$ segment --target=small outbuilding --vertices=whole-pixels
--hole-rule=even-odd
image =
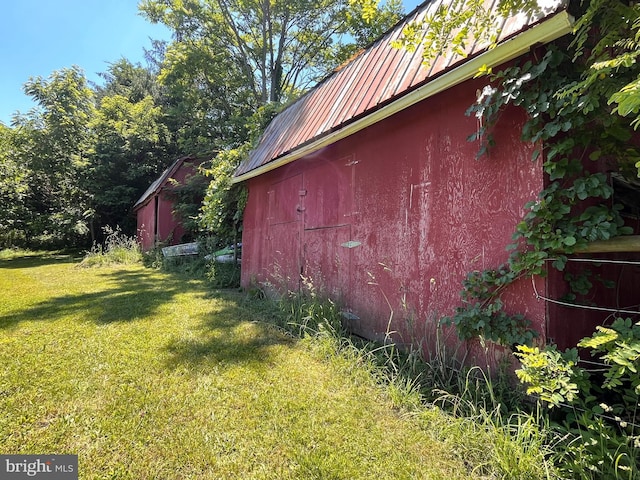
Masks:
[[[468,272],[495,267],[505,262],[509,253],[504,249],[525,212],[524,205],[535,198],[544,187],[543,159],[531,160],[535,145],[520,140],[526,113],[515,107],[506,108],[494,132],[495,145],[486,159],[476,159],[479,144],[466,140],[478,127],[476,118],[465,114],[487,82],[474,77],[482,66],[495,68],[522,57],[571,32],[573,19],[562,2],[548,8],[537,17],[517,16],[504,20],[496,48],[470,41],[465,55],[447,52],[425,64],[420,46],[414,51],[392,47],[408,24],[432,19],[442,2],[433,1],[418,7],[403,21],[342,68],[333,73],[274,118],[250,157],[236,170],[234,182],[247,182],[248,196],[243,225],[242,284],[265,283],[287,289],[297,289],[307,280],[343,305],[345,321],[354,333],[380,341],[390,335],[401,342],[421,343],[432,338],[437,319],[451,314],[459,304],[462,282]],[[548,305],[542,298],[556,293],[549,277],[515,281],[503,295],[507,309],[527,315],[544,341],[550,336],[558,338],[567,328],[549,324]]]
[[[136,213],[137,221],[137,237],[143,251],[149,250],[159,243],[166,245],[176,245],[192,239],[185,238],[186,232],[181,220],[175,213],[175,197],[171,194],[177,187],[185,185],[191,178],[198,174],[198,168],[206,159],[193,156],[186,156],[177,159],[154,181],[134,205],[132,210]]]

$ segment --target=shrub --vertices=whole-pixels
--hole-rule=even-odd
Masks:
[[[157,269],[162,269],[164,265],[164,257],[160,246],[155,246],[155,247],[142,253],[142,261],[145,267]]]
[[[578,366],[578,355],[575,349],[560,353],[552,346],[542,350],[520,346],[518,355],[523,367],[516,372],[519,378],[528,385],[528,393],[536,394],[543,407],[554,410],[554,416],[558,421],[556,428],[564,440],[560,446],[556,455],[558,462],[571,478],[589,479],[594,478],[640,479],[640,327],[640,322],[634,324],[631,319],[618,318],[608,327],[598,327],[593,335],[580,341],[578,346],[589,350],[598,361],[600,368],[591,372]]]

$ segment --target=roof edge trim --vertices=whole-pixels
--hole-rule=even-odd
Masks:
[[[455,86],[474,77],[483,65],[491,67],[499,65],[515,58],[525,53],[533,46],[537,44],[545,44],[557,39],[573,31],[574,18],[566,11],[561,11],[548,19],[526,30],[496,47],[481,54],[460,65],[387,105],[345,126],[266,164],[232,179],[232,183],[238,183],[258,176],[285,165],[305,156],[313,153],[339,140],[343,139],[393,115],[423,100]]]

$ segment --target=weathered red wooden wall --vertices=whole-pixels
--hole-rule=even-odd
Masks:
[[[137,237],[143,251],[153,248],[155,241],[155,203],[153,197],[151,200],[139,208],[136,213],[137,217]]]
[[[168,192],[175,184],[167,179],[162,185],[137,211],[137,236],[143,250],[148,250],[154,247],[156,240],[170,245],[179,244],[185,232],[180,220],[173,215],[173,202]],[[187,178],[196,172],[196,167],[191,163],[185,161],[170,177],[180,184],[184,184]]]
[[[480,82],[470,81],[412,107],[309,156],[248,181],[249,199],[244,218],[242,284],[266,281],[296,289],[301,273],[338,300],[353,314],[349,326],[357,333],[380,341],[390,329],[400,341],[419,341],[428,335],[434,319],[450,314],[458,304],[462,281],[469,270],[495,267],[507,259],[505,248],[524,212],[523,206],[541,190],[543,183],[540,163],[531,161],[532,148],[519,141],[523,114],[516,110],[505,111],[495,132],[496,144],[489,157],[475,160],[479,144],[465,140],[477,127],[475,118],[465,116],[466,109],[474,102]],[[512,286],[507,307],[527,314],[544,335],[545,304],[534,297],[530,281]],[[539,281],[538,290],[545,292],[545,284]],[[413,321],[415,328],[405,328]]]
[[[157,218],[158,224],[157,237],[159,241],[170,245],[180,243],[179,240],[181,236],[182,227],[172,213],[173,207],[173,202],[167,196],[164,190],[158,194],[158,203]]]

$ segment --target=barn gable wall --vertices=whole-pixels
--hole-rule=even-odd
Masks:
[[[177,181],[181,186],[191,176],[197,173],[197,164],[201,163],[203,159],[190,159],[193,161],[181,161],[179,167],[166,179],[140,205],[136,206],[137,224],[137,236],[143,251],[151,249],[157,241],[172,245],[181,243],[185,232],[180,220],[173,215],[174,208],[173,201],[169,193]]]
[[[155,204],[153,200],[140,207],[136,212],[137,218],[137,237],[143,251],[146,251],[154,247],[155,237],[154,229],[156,212],[155,211]]]

